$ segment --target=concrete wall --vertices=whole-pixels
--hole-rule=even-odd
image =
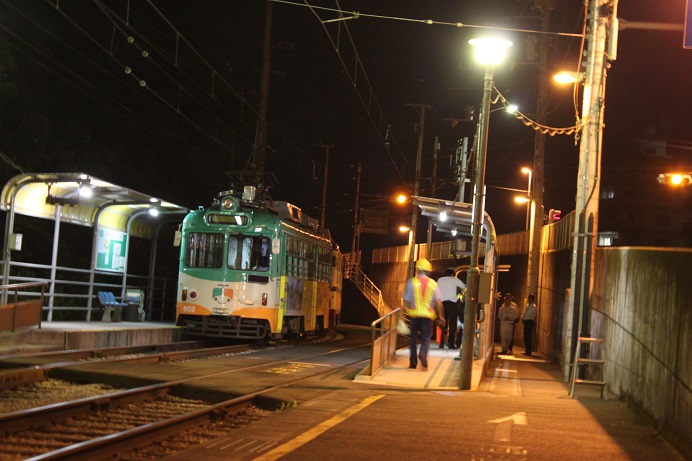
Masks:
[[[652,248],[599,248],[596,253],[594,290],[591,302],[592,312],[591,322],[592,336],[605,338],[606,378],[609,391],[633,403],[652,417],[661,428],[680,437],[688,449],[692,444],[692,365],[692,281],[689,270],[692,266],[692,249]]]
[[[538,306],[537,321],[537,351],[549,357],[552,362],[559,363],[563,357],[561,353],[563,341],[566,331],[566,317],[568,310],[571,268],[571,250],[559,250],[540,254],[540,264],[537,299]]]

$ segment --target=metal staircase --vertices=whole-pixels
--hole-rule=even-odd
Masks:
[[[377,311],[380,316],[387,314],[392,311],[391,307],[384,302],[381,292],[377,286],[368,278],[362,270],[362,266],[355,264],[350,264],[346,266],[345,277],[353,282],[361,292]]]

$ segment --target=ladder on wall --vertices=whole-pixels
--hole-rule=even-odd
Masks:
[[[570,393],[570,397],[574,397],[575,384],[582,384],[600,386],[602,400],[604,397],[604,391],[606,383],[604,373],[604,367],[605,361],[603,357],[603,351],[604,339],[599,338],[579,337],[576,349],[574,362],[572,366],[572,371]],[[600,380],[584,379],[578,378],[579,372],[579,367],[584,365],[600,367]],[[589,345],[598,345],[598,354],[601,358],[597,359],[591,358],[584,358],[580,357],[582,344]]]

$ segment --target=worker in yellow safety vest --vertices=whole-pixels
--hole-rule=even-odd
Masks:
[[[403,304],[407,314],[410,318],[410,358],[409,369],[416,369],[419,358],[423,371],[427,371],[428,365],[428,353],[430,347],[433,323],[438,318],[444,323],[443,309],[440,292],[435,281],[429,275],[433,268],[427,259],[421,258],[416,263],[416,275],[407,281],[403,297]],[[421,339],[420,350],[417,354],[417,338],[419,331]]]

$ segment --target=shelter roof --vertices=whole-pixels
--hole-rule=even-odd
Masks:
[[[419,207],[422,215],[428,217],[433,225],[441,232],[453,235],[462,235],[471,236],[473,220],[473,204],[442,199],[414,196],[412,201],[414,205]],[[485,232],[482,232],[480,237],[488,243],[495,244],[496,238],[495,228],[487,212],[484,212],[483,225]],[[446,213],[446,219],[441,217],[442,212]]]
[[[130,235],[151,239],[163,216],[174,214],[179,215],[188,213],[188,208],[122,186],[105,181],[85,173],[24,173],[14,177],[3,187],[0,199],[0,209],[9,211],[13,208],[14,213],[35,217],[54,220],[58,209],[61,222],[70,223],[94,227],[94,220],[98,219],[98,226],[126,232],[129,218],[136,217],[130,228]],[[159,217],[155,217],[146,211],[154,209],[159,212]]]

